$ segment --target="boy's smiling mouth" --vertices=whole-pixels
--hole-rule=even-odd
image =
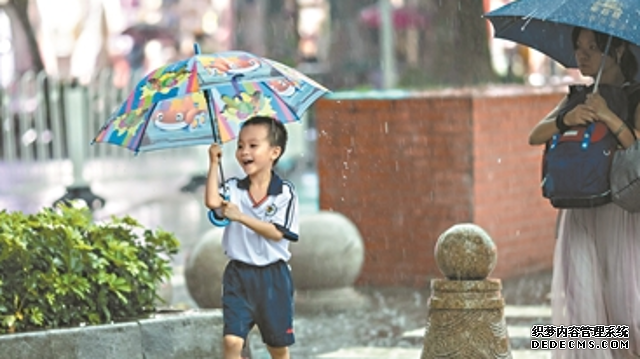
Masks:
[[[242,161],[243,165],[245,165],[245,166],[253,163],[255,161],[252,159],[247,159]]]

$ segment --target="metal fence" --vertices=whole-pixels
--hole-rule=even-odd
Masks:
[[[28,72],[6,88],[0,88],[0,196],[28,196],[35,190],[43,188],[93,185],[109,182],[159,180],[188,182],[190,177],[205,174],[208,162],[206,146],[187,147],[153,152],[147,152],[136,155],[131,151],[117,146],[101,143],[90,145],[92,140],[110,115],[126,98],[142,74],[134,74],[123,89],[115,87],[112,69],[103,69],[95,75],[88,85],[77,85],[60,81],[40,73]],[[285,155],[279,162],[278,171],[285,175],[299,167],[313,162],[313,131],[307,131],[309,123],[306,116],[301,123],[288,126],[290,140]],[[223,156],[224,173],[229,176],[242,174],[235,161],[234,156]],[[235,145],[233,141],[223,145],[223,152],[232,154]]]
[[[103,69],[95,75],[88,85],[78,85],[71,83],[64,83],[43,73],[28,72],[6,88],[0,90],[0,170],[3,174],[3,179],[0,183],[0,192],[46,183],[70,185],[76,182],[85,182],[169,176],[183,176],[205,172],[207,151],[200,146],[153,152],[136,155],[132,152],[114,145],[102,144],[90,145],[92,140],[109,116],[124,100],[141,75],[135,73],[129,82],[130,87],[118,88],[113,85],[113,74],[111,69]]]

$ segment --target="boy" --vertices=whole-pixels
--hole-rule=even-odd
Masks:
[[[220,196],[217,172],[221,149],[216,143],[209,147],[210,164],[205,193],[205,204],[219,218],[228,218],[231,222],[224,230],[222,245],[226,255],[230,260],[223,274],[223,307],[224,329],[223,347],[225,359],[239,359],[247,336],[254,324],[258,325],[264,342],[273,359],[289,359],[288,347],[294,343],[293,324],[293,286],[288,261],[291,255],[288,249],[289,241],[298,241],[298,228],[297,197],[293,185],[273,172],[273,168],[286,149],[287,132],[283,124],[269,117],[256,116],[244,122],[240,131],[236,153],[236,159],[246,174],[244,179],[230,178],[226,183],[230,197],[227,201]]]

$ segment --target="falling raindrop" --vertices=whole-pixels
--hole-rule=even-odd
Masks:
[[[501,161],[501,158],[498,158],[497,161],[497,163],[501,163],[502,159]]]
[[[384,130],[385,134],[388,134],[389,130],[388,132],[388,122],[385,121],[384,126]]]
[[[40,137],[41,144],[42,143],[50,143],[53,139],[53,135],[52,131],[48,130],[44,130]]]
[[[316,129],[310,129],[305,131],[305,136],[307,141],[313,141],[317,139],[317,133]]]
[[[21,139],[24,146],[27,146],[32,143],[36,140],[38,136],[36,131],[33,129],[28,129],[23,135]]]
[[[422,295],[418,292],[414,292],[414,304],[416,307],[420,307],[422,304]]]
[[[343,162],[344,168],[345,169],[349,170],[347,169],[349,169],[348,164],[347,162]]]

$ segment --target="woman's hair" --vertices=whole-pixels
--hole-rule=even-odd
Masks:
[[[624,46],[624,51],[620,60],[619,65],[626,81],[632,82],[634,79],[638,70],[638,66],[637,59],[631,51],[628,42],[615,36],[612,39],[608,54],[609,55],[616,59],[615,50],[621,46]],[[604,53],[608,39],[609,39],[610,35],[581,27],[575,27],[572,32],[572,43],[574,47],[574,51],[577,47],[577,42],[579,35],[582,30],[588,30],[593,32],[597,46],[600,51]]]
[[[288,134],[286,128],[282,123],[271,117],[265,116],[254,116],[242,123],[241,128],[242,129],[248,126],[257,125],[265,126],[268,131],[268,140],[271,146],[275,147],[277,146],[281,148],[280,154],[274,161],[273,165],[275,166],[284,153],[288,139]]]

